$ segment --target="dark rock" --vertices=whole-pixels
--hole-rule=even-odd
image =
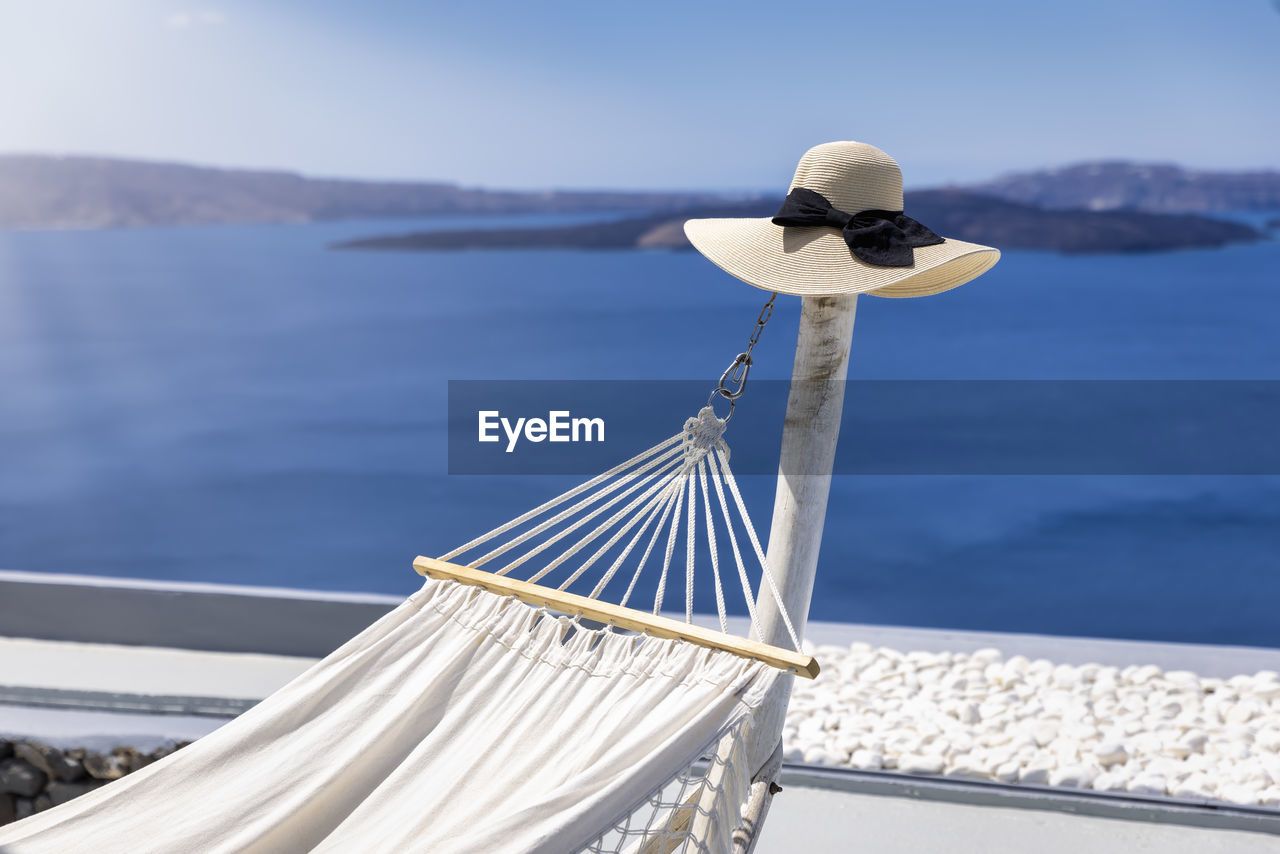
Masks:
[[[48,776],[43,771],[24,760],[15,757],[0,761],[0,793],[9,793],[27,797],[33,797],[43,790],[48,780]]]
[[[48,809],[53,806],[52,798],[46,793],[41,793],[33,799],[35,812],[40,812]]]
[[[127,772],[125,766],[115,754],[104,755],[93,751],[86,751],[81,763],[91,777],[101,780],[114,780],[123,777]]]
[[[15,796],[7,794],[0,794],[0,826],[16,820],[17,816],[16,811]]]
[[[177,746],[171,745],[166,745],[157,748],[147,755],[151,762],[158,761],[175,752]]]
[[[51,779],[57,779],[67,782],[74,782],[85,777],[85,772],[79,760],[68,758],[58,749],[32,742],[18,742],[13,745],[14,754],[42,771]]]
[[[54,777],[54,773],[46,759],[42,746],[26,742],[14,742],[13,747],[13,755],[29,763],[50,778]]]
[[[116,747],[107,755],[91,751],[85,751],[81,764],[91,777],[102,780],[114,780],[139,769],[150,763],[151,759],[131,747]]]
[[[34,814],[36,811],[34,800],[30,798],[20,797],[15,797],[14,803],[15,820],[21,820]]]
[[[157,761],[166,757],[189,745],[191,742],[182,741],[160,746],[146,756],[147,761],[146,764]]]
[[[86,781],[77,783],[59,782],[54,782],[49,785],[46,791],[53,805],[60,805],[105,784],[101,781]]]
[[[32,742],[18,742],[13,745],[15,755],[31,764],[42,771],[51,779],[57,779],[66,782],[75,782],[84,778],[86,774],[80,760],[64,755],[59,749]]]
[[[55,777],[62,782],[74,783],[88,777],[81,760],[68,757],[59,752],[55,751],[49,763],[53,768]]]
[[[0,760],[7,759],[13,755],[13,751],[12,744],[8,741],[4,740],[0,740]]]
[[[117,747],[112,750],[111,755],[119,764],[125,774],[138,770],[147,763],[142,755],[135,749],[131,747]]]

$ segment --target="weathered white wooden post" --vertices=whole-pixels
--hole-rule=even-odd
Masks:
[[[857,294],[802,297],[802,311],[785,420],[774,508],[768,546],[768,563],[778,583],[785,608],[798,634],[803,638],[814,582],[839,432],[855,314]],[[748,749],[755,768],[764,763],[777,745],[783,725],[792,678],[781,680],[780,696],[770,703],[770,714],[757,725]],[[789,647],[790,641],[776,601],[768,590],[763,588],[756,604],[764,643]]]
[[[797,345],[783,433],[778,480],[768,548],[768,562],[780,588],[785,608],[798,633],[802,635],[811,599],[839,431],[855,313],[857,295],[804,296]],[[790,643],[775,600],[770,594],[761,597],[757,609],[765,642],[784,646]]]
[[[784,607],[798,635],[803,637],[813,589],[839,433],[857,295],[803,296],[801,320],[786,413],[767,560],[778,585]],[[736,852],[752,852],[771,802],[774,780],[781,759],[780,740],[794,677],[781,678],[747,738],[746,751],[750,768],[759,769],[744,816],[745,823],[736,836]],[[762,585],[756,606],[763,642],[786,647],[791,641],[778,604],[771,592]]]

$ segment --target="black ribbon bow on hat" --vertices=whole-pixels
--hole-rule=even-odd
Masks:
[[[788,195],[772,222],[784,226],[828,226],[841,229],[842,235],[854,255],[864,262],[878,266],[898,267],[911,266],[914,262],[913,248],[940,244],[946,241],[923,225],[899,211],[867,210],[852,214],[836,209],[821,193],[803,188],[795,188]]]

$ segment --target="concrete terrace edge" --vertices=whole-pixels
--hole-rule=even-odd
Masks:
[[[231,719],[256,706],[261,699],[144,694],[19,686],[0,685],[0,706],[12,706],[121,714],[175,715],[221,719]]]
[[[399,604],[404,597],[359,593],[343,593],[182,582],[165,582],[0,570],[0,636],[60,641],[229,652],[246,652],[322,658]]]
[[[1280,810],[1263,807],[1238,806],[1214,801],[1193,801],[1160,796],[1141,796],[1124,793],[1102,792],[943,777],[921,777],[889,772],[875,772],[817,766],[784,764],[780,777],[784,798],[787,787],[835,790],[855,794],[900,797],[968,805],[1049,811],[1101,818],[1179,825],[1212,829],[1249,831],[1280,836]]]
[[[322,658],[403,601],[403,596],[132,579],[0,570],[0,637],[228,652],[247,652]],[[812,643],[846,645],[858,640],[903,651],[970,652],[984,647],[1071,664],[1091,662],[1107,665],[1155,664],[1163,669],[1189,669],[1203,676],[1226,677],[1267,669],[1280,670],[1280,649],[921,628],[813,621],[809,623],[806,636]],[[746,634],[746,618],[730,618],[730,632]],[[718,628],[714,616],[695,615],[696,622]]]

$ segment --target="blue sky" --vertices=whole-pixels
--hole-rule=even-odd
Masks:
[[[1050,4],[1011,0],[859,2],[448,2],[168,2],[164,0],[0,0],[0,150],[105,154],[371,178],[440,179],[485,186],[761,189],[784,187],[801,152],[813,143],[853,138],[879,145],[900,160],[910,186],[972,180],[1006,171],[1106,157],[1168,161],[1209,168],[1280,167],[1280,12],[1274,0],[1087,0]]]

